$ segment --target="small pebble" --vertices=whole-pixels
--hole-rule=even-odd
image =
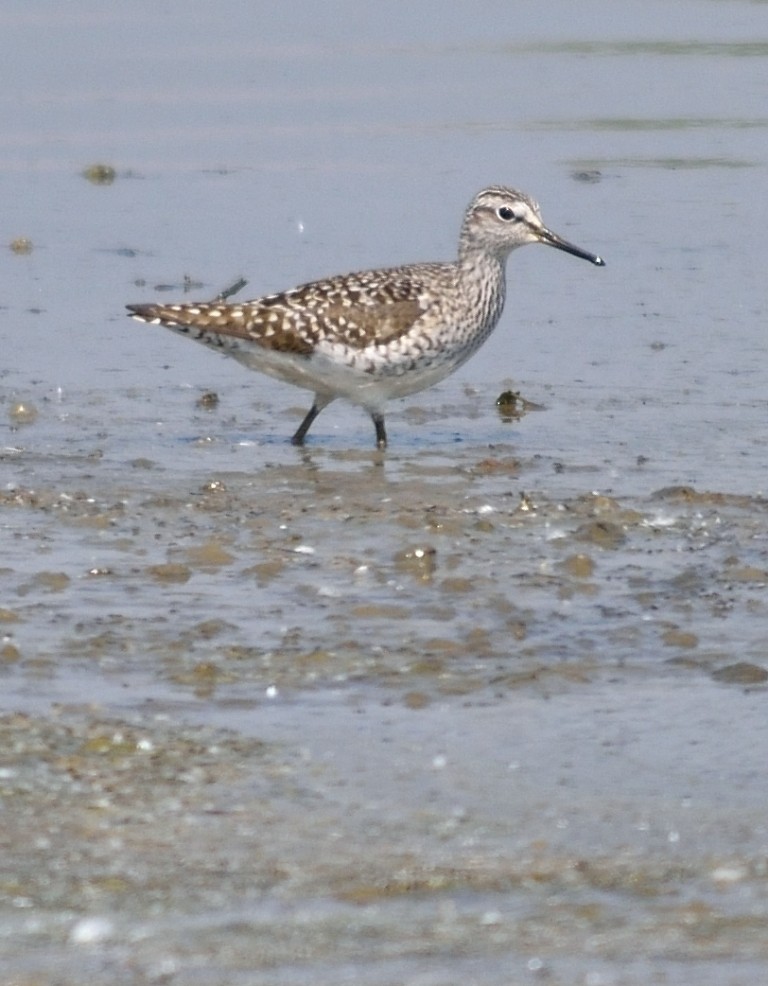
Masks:
[[[82,919],[75,924],[70,932],[69,940],[72,944],[85,945],[99,943],[111,938],[114,933],[114,925],[109,919],[101,917],[90,917]]]
[[[100,185],[110,185],[115,181],[116,175],[115,169],[110,165],[96,163],[85,168],[82,173],[83,177],[93,184]]]
[[[31,240],[25,237],[17,237],[10,242],[9,247],[12,252],[18,255],[27,255],[31,253],[33,249],[33,244]]]
[[[26,402],[14,402],[9,409],[9,417],[13,425],[24,425],[34,423],[38,417],[38,411],[34,404]]]

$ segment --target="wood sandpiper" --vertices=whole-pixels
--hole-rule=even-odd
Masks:
[[[301,445],[319,412],[338,397],[364,407],[374,422],[377,447],[384,448],[387,443],[383,411],[387,400],[406,396],[436,384],[462,365],[488,337],[500,319],[505,299],[505,266],[510,251],[528,243],[543,243],[604,267],[601,257],[575,246],[543,225],[538,204],[517,190],[495,185],[477,193],[464,214],[456,262],[414,264],[347,274],[301,285],[295,289],[239,303],[136,304],[127,306],[134,319],[162,325],[237,359],[246,366],[314,392],[314,402],[293,437],[292,444]]]

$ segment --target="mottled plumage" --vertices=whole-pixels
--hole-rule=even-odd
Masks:
[[[133,318],[163,325],[231,356],[249,367],[314,392],[314,403],[293,437],[294,444],[302,444],[312,422],[323,408],[340,396],[364,407],[374,420],[378,447],[386,446],[383,410],[387,400],[428,388],[454,371],[478,349],[497,324],[505,301],[505,266],[508,253],[525,243],[542,242],[603,266],[602,259],[569,243],[547,229],[541,221],[538,205],[519,191],[497,185],[479,192],[464,215],[457,262],[416,264],[347,274],[301,285],[295,289],[238,304],[221,302],[128,305]]]

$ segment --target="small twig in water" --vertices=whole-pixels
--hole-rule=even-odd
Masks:
[[[240,277],[231,285],[222,291],[215,297],[214,301],[218,302],[222,302],[226,301],[245,287],[248,282],[245,278]]]

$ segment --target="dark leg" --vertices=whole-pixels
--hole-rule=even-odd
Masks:
[[[384,418],[382,414],[378,413],[372,413],[371,416],[374,423],[376,435],[376,444],[378,449],[383,449],[387,447],[387,438],[385,428]]]
[[[312,424],[326,404],[319,404],[316,399],[295,433],[292,437],[291,441],[293,445],[300,446],[304,444],[304,439]]]

